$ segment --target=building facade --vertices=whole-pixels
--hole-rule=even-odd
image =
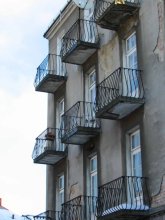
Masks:
[[[73,1],[69,1],[43,36],[49,41],[49,54],[38,67],[35,82],[35,91],[48,93],[48,104],[47,127],[36,139],[36,143],[32,155],[34,163],[45,164],[47,168],[46,175],[46,212],[35,217],[35,219],[46,216],[55,219],[84,219],[88,220],[99,219],[144,219],[165,219],[165,213],[165,100],[165,4],[163,0],[129,0],[121,1],[99,0],[89,0],[83,8],[78,7]]]

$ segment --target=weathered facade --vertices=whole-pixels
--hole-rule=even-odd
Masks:
[[[165,219],[165,213],[165,119],[165,6],[164,0],[129,0],[121,1],[99,0],[90,1],[86,5],[84,9],[80,9],[74,2],[69,1],[43,36],[49,41],[49,56],[38,66],[35,82],[36,91],[48,92],[48,110],[47,129],[37,137],[33,153],[33,162],[47,165],[46,211],[45,216],[56,218],[93,220],[94,218],[103,219],[129,219]]]

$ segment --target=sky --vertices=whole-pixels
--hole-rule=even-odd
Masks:
[[[2,205],[18,214],[36,214],[45,211],[45,193],[46,189],[45,180],[46,165],[34,164],[31,157],[35,142],[35,138],[46,129],[47,109],[47,93],[35,92],[33,84],[36,72],[36,69],[48,53],[48,41],[42,37],[44,33],[68,0],[0,0],[0,88],[0,198],[2,198]]]

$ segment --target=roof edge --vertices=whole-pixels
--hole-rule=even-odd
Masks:
[[[66,4],[62,9],[61,11],[60,9],[60,12],[57,16],[53,21],[52,23],[48,28],[43,35],[43,37],[47,39],[49,32],[51,29],[60,18],[61,17],[61,13],[62,15],[71,3],[72,1],[73,0],[69,0]]]

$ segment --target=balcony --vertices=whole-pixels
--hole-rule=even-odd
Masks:
[[[123,3],[125,4],[118,3],[114,0],[96,0],[95,11],[95,22],[103,28],[117,31],[122,23],[124,22],[134,14],[140,7],[140,0],[124,0]]]
[[[44,92],[49,93],[54,93],[66,80],[66,73],[67,73],[65,64],[61,62],[61,57],[57,55],[53,54],[48,54],[48,55],[43,61],[37,69],[37,73],[35,78],[34,85],[36,91]]]
[[[104,219],[102,218],[113,219],[130,219],[130,218],[134,219],[138,219],[146,217],[149,213],[150,204],[150,200],[147,187],[147,182],[146,178],[142,177],[130,176],[123,176],[119,178],[100,187],[99,188],[99,195],[98,200],[97,213],[98,219]]]
[[[36,220],[61,220],[61,212],[59,211],[53,211],[50,210],[46,211],[35,216],[33,216],[33,219]]]
[[[97,30],[97,26],[95,22],[87,20],[78,19],[64,36],[62,42],[62,47],[61,51],[62,61],[66,63],[68,63],[80,65],[84,63],[97,49],[99,46],[99,38]]]
[[[90,138],[94,137],[99,134],[100,130],[100,120],[96,119],[94,109],[94,104],[90,102],[85,102],[79,101],[67,111],[66,111],[62,117],[62,121],[61,138],[62,143],[69,144],[81,145],[84,144],[90,140]]]
[[[32,215],[22,215],[22,219],[25,220],[34,220],[34,216]]]
[[[62,205],[62,220],[95,220],[96,218],[96,209],[97,197],[91,196],[79,196],[67,202]]]
[[[123,68],[119,68],[116,70],[100,83],[97,87],[96,113],[96,117],[100,118],[109,119],[115,120],[124,118],[144,104],[144,92],[143,85],[141,77],[141,73],[142,71],[134,69]]]
[[[34,149],[32,154],[32,158],[34,162],[34,163],[43,164],[50,164],[52,165],[56,163],[65,157],[66,155],[65,145],[61,143],[60,134],[59,129],[51,128],[47,128],[46,130],[39,135],[36,139],[36,141]]]

